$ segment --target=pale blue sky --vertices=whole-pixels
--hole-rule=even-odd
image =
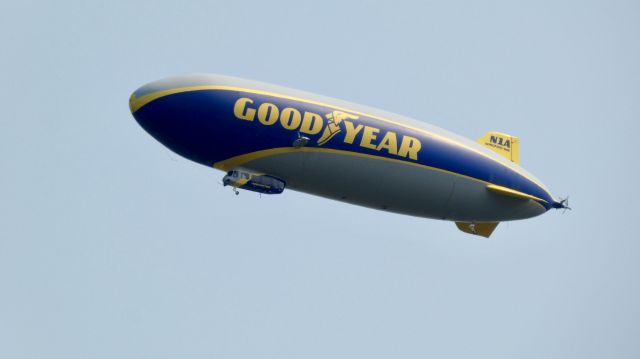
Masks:
[[[640,259],[637,139],[640,119],[640,7],[636,1],[427,2],[300,2],[16,1],[0,3],[0,107],[0,358],[14,358],[636,358],[640,357]],[[551,212],[531,220],[501,224],[490,240],[477,240],[458,231],[452,223],[395,215],[292,192],[270,197],[244,193],[237,197],[218,184],[223,173],[192,163],[170,152],[141,129],[128,112],[128,95],[142,84],[166,76],[194,72],[211,72],[270,82],[385,109],[434,124],[473,139],[493,129],[520,136],[522,164],[559,196],[571,195],[572,213]]]

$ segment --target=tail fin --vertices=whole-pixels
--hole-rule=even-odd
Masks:
[[[519,149],[519,139],[520,138],[499,132],[491,131],[479,138],[476,142],[515,163],[520,164]],[[499,222],[456,222],[457,227],[463,232],[488,238],[499,224]],[[514,196],[522,193],[507,189],[508,193],[504,193],[503,187],[495,186],[500,188],[490,189],[505,194]]]
[[[517,137],[502,133],[492,131],[487,133],[478,139],[476,142],[499,154],[513,162],[518,164],[520,163],[519,152],[519,138]]]
[[[455,222],[458,228],[462,231],[470,234],[482,236],[488,238],[492,233],[499,223],[500,222]]]

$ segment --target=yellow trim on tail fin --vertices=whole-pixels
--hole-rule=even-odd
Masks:
[[[489,184],[485,187],[490,191],[500,194],[512,197],[520,198],[525,199],[529,199],[543,203],[547,203],[547,201],[543,199],[515,190],[505,187],[493,184]]]
[[[520,163],[519,148],[519,138],[517,137],[502,133],[492,131],[487,133],[478,139],[476,142],[513,162],[518,164]]]
[[[463,232],[484,237],[489,238],[492,233],[500,222],[455,222],[457,227]]]

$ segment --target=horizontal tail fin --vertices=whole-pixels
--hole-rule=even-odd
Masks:
[[[478,139],[476,142],[482,145],[513,162],[518,164],[520,163],[519,148],[519,138],[517,137],[502,133],[492,131],[487,133]]]
[[[500,222],[455,222],[457,227],[463,232],[484,237],[489,238],[492,233]]]
[[[538,202],[547,203],[547,201],[543,199],[515,190],[505,187],[493,184],[489,184],[485,187],[491,192],[507,196],[524,199],[528,199],[533,200]]]

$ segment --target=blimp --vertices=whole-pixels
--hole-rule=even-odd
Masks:
[[[377,109],[311,93],[255,81],[220,75],[195,74],[172,77],[149,83],[135,90],[128,101],[131,113],[142,128],[170,150],[194,162],[223,171],[222,185],[231,187],[237,195],[239,189],[266,194],[279,194],[288,189],[374,209],[414,216],[455,222],[458,229],[470,234],[489,237],[500,222],[526,219],[540,215],[551,209],[568,208],[566,199],[556,199],[542,182],[520,166],[519,137],[492,130],[473,141],[425,122]]]

